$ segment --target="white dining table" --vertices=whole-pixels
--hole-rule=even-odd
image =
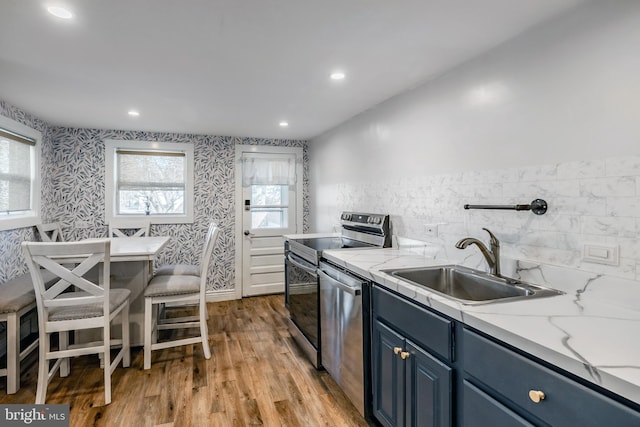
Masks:
[[[110,266],[111,288],[125,288],[131,290],[130,301],[130,346],[142,346],[144,342],[143,338],[144,324],[144,297],[143,293],[153,274],[153,264],[157,256],[170,241],[170,237],[164,236],[155,236],[151,237],[119,237],[110,239]],[[76,338],[86,342],[101,339],[97,331],[80,331],[76,334]],[[113,329],[113,337],[120,337],[120,327],[116,319]]]

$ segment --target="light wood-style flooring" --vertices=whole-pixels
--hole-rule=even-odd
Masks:
[[[112,404],[105,406],[102,373],[96,356],[84,356],[72,360],[70,377],[54,378],[48,388],[47,403],[65,403],[70,405],[71,426],[261,426],[368,426],[326,371],[316,371],[303,355],[288,332],[282,294],[209,304],[209,338],[212,354],[211,360],[204,360],[201,346],[194,345],[153,352],[152,369],[142,370],[143,356],[141,348],[133,349],[131,368],[117,368],[112,377]],[[37,378],[37,362],[33,358],[22,374],[22,387],[16,395],[7,395],[0,385],[0,403],[34,403]]]

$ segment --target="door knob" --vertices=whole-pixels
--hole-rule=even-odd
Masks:
[[[529,392],[529,396],[530,400],[537,404],[538,403],[542,400],[546,399],[545,398],[545,394],[543,391],[535,390],[530,390]]]
[[[398,355],[399,354],[402,352],[402,348],[400,347],[394,347],[393,352],[394,350],[394,354]]]
[[[407,359],[408,357],[409,359],[410,353],[408,352],[401,352],[400,355],[403,360]]]

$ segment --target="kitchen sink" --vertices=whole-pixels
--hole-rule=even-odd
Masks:
[[[513,279],[495,276],[485,272],[455,265],[446,266],[396,269],[382,271],[386,273],[415,285],[427,288],[432,291],[467,304],[479,304],[497,302],[504,302],[522,299],[538,298],[564,294],[563,292]]]

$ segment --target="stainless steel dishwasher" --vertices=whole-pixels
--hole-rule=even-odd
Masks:
[[[320,285],[321,353],[322,365],[338,384],[360,413],[364,416],[364,400],[365,396],[364,379],[362,288],[366,281],[336,268],[325,262],[320,262],[318,273]]]

